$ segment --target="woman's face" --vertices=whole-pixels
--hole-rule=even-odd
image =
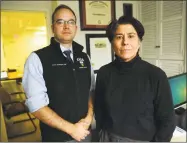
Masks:
[[[140,41],[136,31],[134,28],[131,24],[120,24],[117,28],[112,42],[112,46],[115,53],[115,54],[126,62],[131,61],[136,55],[140,46]]]

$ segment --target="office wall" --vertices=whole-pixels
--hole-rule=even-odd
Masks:
[[[106,32],[104,31],[95,31],[91,30],[87,31],[81,31],[80,28],[80,21],[79,6],[79,2],[78,0],[74,1],[66,1],[62,0],[64,1],[57,1],[57,5],[61,4],[65,4],[71,7],[74,11],[77,17],[77,21],[78,29],[77,34],[75,38],[75,42],[76,41],[85,47],[84,50],[86,53],[86,43],[85,34],[102,34]],[[115,7],[116,11],[115,9],[116,18],[118,18],[123,15],[123,3],[129,3],[133,4],[133,11],[134,17],[137,17],[137,1],[126,1],[122,0],[120,1],[116,1],[115,3]]]
[[[102,34],[106,32],[104,31],[95,31],[91,30],[87,31],[81,31],[80,28],[80,23],[79,6],[79,2],[78,0],[76,1],[60,1],[56,0],[54,1],[2,1],[1,4],[1,10],[8,10],[35,11],[42,11],[46,13],[46,15],[48,39],[47,43],[49,44],[50,40],[49,40],[52,35],[53,35],[51,31],[51,16],[53,11],[57,5],[61,4],[65,4],[69,6],[74,10],[76,15],[77,15],[77,21],[78,29],[77,34],[74,40],[79,43],[85,47],[83,51],[87,52],[86,51],[86,43],[85,34],[97,34],[95,33]],[[134,17],[137,17],[137,1],[116,1],[115,4],[115,9],[116,18],[119,18],[122,14],[123,16],[123,3],[132,3],[133,5],[133,11]],[[34,50],[35,50],[34,46],[33,49]],[[9,68],[11,67],[6,67]],[[21,64],[22,66],[22,63]]]
[[[52,5],[52,1],[1,1],[1,10],[4,11],[17,11],[30,12],[28,11],[37,12],[44,12],[45,14],[47,29],[47,45],[48,45],[50,41],[50,37],[52,36],[51,27],[51,23]],[[17,51],[20,51],[20,54],[25,56],[23,61],[18,60],[19,57],[16,58],[18,62],[19,63],[15,63],[13,58],[9,60],[8,58],[6,61],[6,55],[4,55],[4,53],[5,49],[2,49],[3,47],[2,45],[1,47],[1,71],[4,70],[8,69],[6,68],[17,68],[19,65],[20,70],[22,71],[25,60],[29,54],[28,51],[30,51],[30,53],[38,47],[35,46],[41,43],[36,43],[36,42],[33,40],[37,38],[38,37],[30,37],[30,42],[24,41],[25,38],[28,38],[28,32],[23,35],[25,36],[20,37],[19,40],[22,40],[23,45],[16,45],[18,47],[12,46],[12,47],[10,46],[14,44],[8,44],[9,46],[12,50],[10,50],[6,49],[6,50],[10,51],[15,51],[14,53],[9,53],[10,56],[11,54],[15,55],[15,53],[17,50],[15,49],[20,49],[20,47],[24,48],[26,44],[29,44],[29,48],[26,49],[21,51],[19,50]],[[3,39],[3,42],[7,44],[7,39]],[[19,43],[17,40],[16,43]],[[13,61],[10,61],[11,60]],[[9,67],[8,66],[9,64]]]
[[[6,62],[4,56],[3,42],[2,34],[1,36],[1,42],[0,40],[1,46],[1,64],[0,62],[1,66],[0,69],[1,67],[1,71],[5,71],[7,69],[6,64]]]
[[[40,11],[45,12],[46,16],[47,26],[48,38],[49,40],[52,35],[51,28],[51,22],[52,6],[52,1],[1,1],[1,10],[10,10],[27,11]]]
[[[1,14],[1,18],[3,19],[1,24],[2,30],[2,36],[4,45],[2,49],[3,49],[5,55],[6,61],[6,66],[10,69],[17,69],[18,71],[22,73],[23,71],[24,64],[29,54],[33,51],[41,48],[45,46],[47,46],[47,40],[46,24],[45,13],[43,12],[30,12],[6,11],[2,11]]]

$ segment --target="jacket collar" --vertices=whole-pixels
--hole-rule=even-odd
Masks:
[[[82,51],[84,47],[76,42],[74,40],[72,43],[73,53],[82,52]],[[52,37],[50,42],[50,46],[53,48],[54,48],[61,53],[60,51],[61,51],[60,47],[60,43],[56,41],[54,37]]]

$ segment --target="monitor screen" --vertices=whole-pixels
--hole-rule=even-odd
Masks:
[[[187,91],[186,87],[187,73],[185,73],[171,77],[167,78],[169,79],[169,83],[171,88],[172,95],[174,106],[175,107],[177,107],[185,103],[186,103],[186,89]]]

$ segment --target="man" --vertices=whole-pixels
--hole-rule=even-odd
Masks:
[[[93,71],[91,67],[89,58],[86,54],[82,52],[83,47],[74,41],[73,40],[75,36],[77,29],[76,22],[76,18],[75,14],[71,8],[65,5],[59,5],[53,13],[52,18],[52,30],[54,34],[54,38],[52,36],[50,45],[44,48],[31,53],[26,62],[24,71],[23,82],[23,86],[27,97],[26,104],[34,116],[40,120],[40,124],[42,139],[42,141],[59,141],[90,141],[90,135],[89,128],[92,121],[93,113],[92,99],[92,95],[94,90],[94,76]]]

